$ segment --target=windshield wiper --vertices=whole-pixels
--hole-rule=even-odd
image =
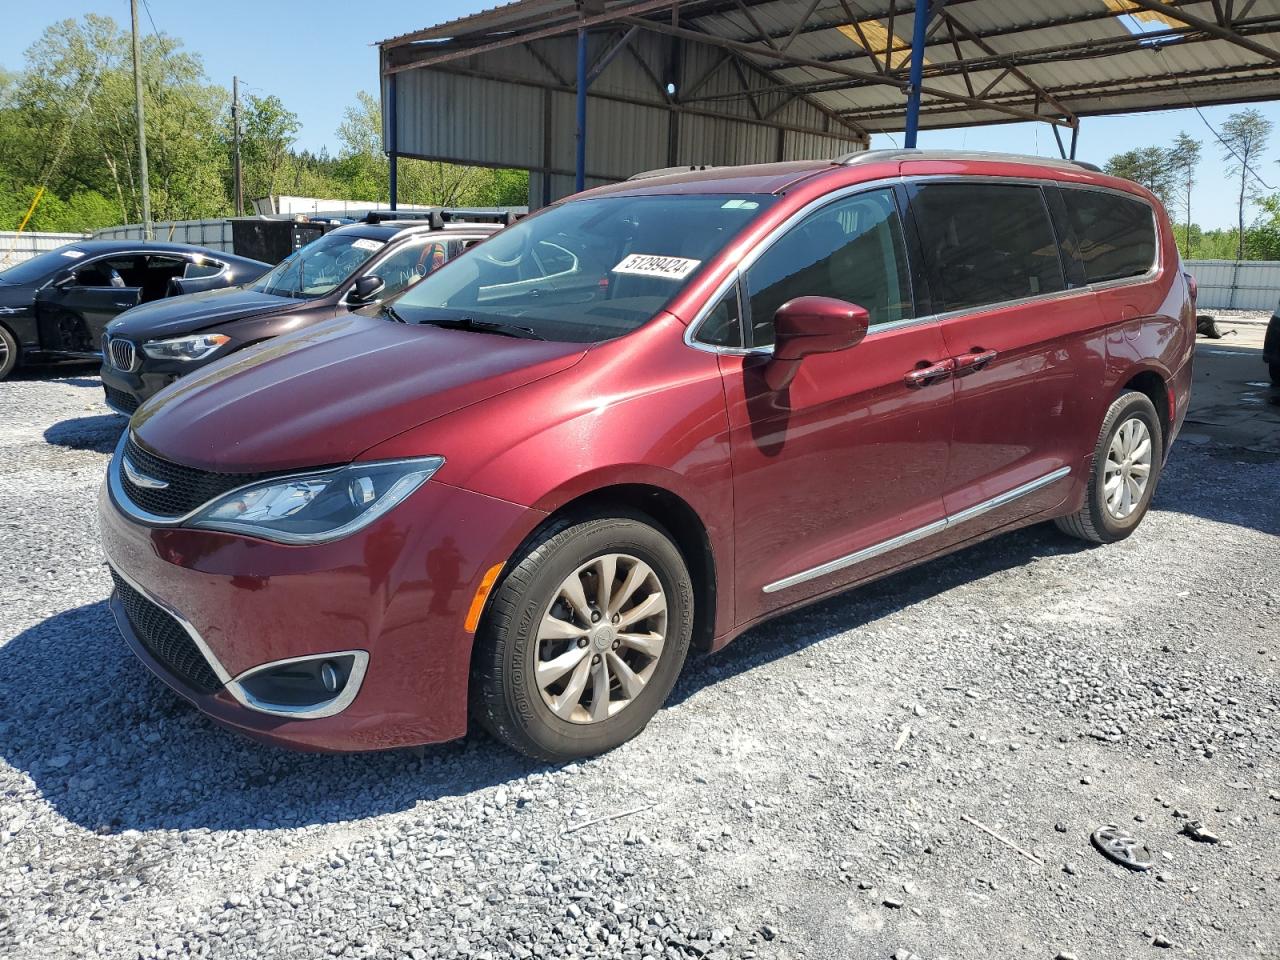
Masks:
[[[409,323],[391,304],[384,304],[382,307],[382,314],[394,321],[400,323]]]
[[[501,321],[485,320],[478,320],[472,317],[464,317],[459,319],[433,319],[421,321],[422,323],[450,329],[458,329],[535,340],[546,340],[531,328]]]

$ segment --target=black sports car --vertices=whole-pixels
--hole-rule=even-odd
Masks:
[[[71,359],[98,359],[105,325],[117,315],[141,303],[179,295],[251,282],[271,269],[269,264],[214,250],[182,244],[128,240],[86,240],[73,243],[35,257],[0,272],[0,381],[21,363]]]

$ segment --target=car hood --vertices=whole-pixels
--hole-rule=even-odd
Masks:
[[[134,439],[161,457],[204,470],[242,473],[297,469],[347,463],[372,446],[433,419],[570,367],[586,353],[586,345],[517,339],[489,334],[397,323],[355,314],[349,314],[285,335],[230,356],[175,382],[143,405],[133,419]]]
[[[239,287],[217,289],[163,299],[140,305],[126,311],[108,325],[108,333],[141,342],[161,337],[179,336],[196,332],[217,324],[289,309],[305,302],[300,299],[277,296]]]

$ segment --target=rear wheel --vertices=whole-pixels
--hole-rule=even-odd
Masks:
[[[1280,362],[1274,362],[1269,364],[1269,372],[1272,383],[1277,386],[1280,386]]]
[[[0,325],[0,380],[4,380],[15,369],[19,356],[19,348],[16,338],[6,327]]]
[[[514,558],[482,621],[473,662],[472,701],[475,718],[505,744],[540,760],[562,761],[608,751],[639,733],[667,698],[686,657],[692,633],[693,589],[684,561],[668,535],[645,519],[620,516],[554,526]]]
[[[1110,407],[1100,430],[1083,507],[1074,514],[1056,519],[1058,528],[1073,536],[1095,543],[1111,543],[1129,536],[1145,516],[1155,490],[1161,466],[1163,447],[1162,427],[1154,405],[1146,395],[1136,391],[1125,391]]]

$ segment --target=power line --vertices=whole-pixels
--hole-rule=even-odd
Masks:
[[[143,5],[152,28],[153,36],[159,37],[159,32],[152,15],[149,5],[148,0],[143,0]]]

